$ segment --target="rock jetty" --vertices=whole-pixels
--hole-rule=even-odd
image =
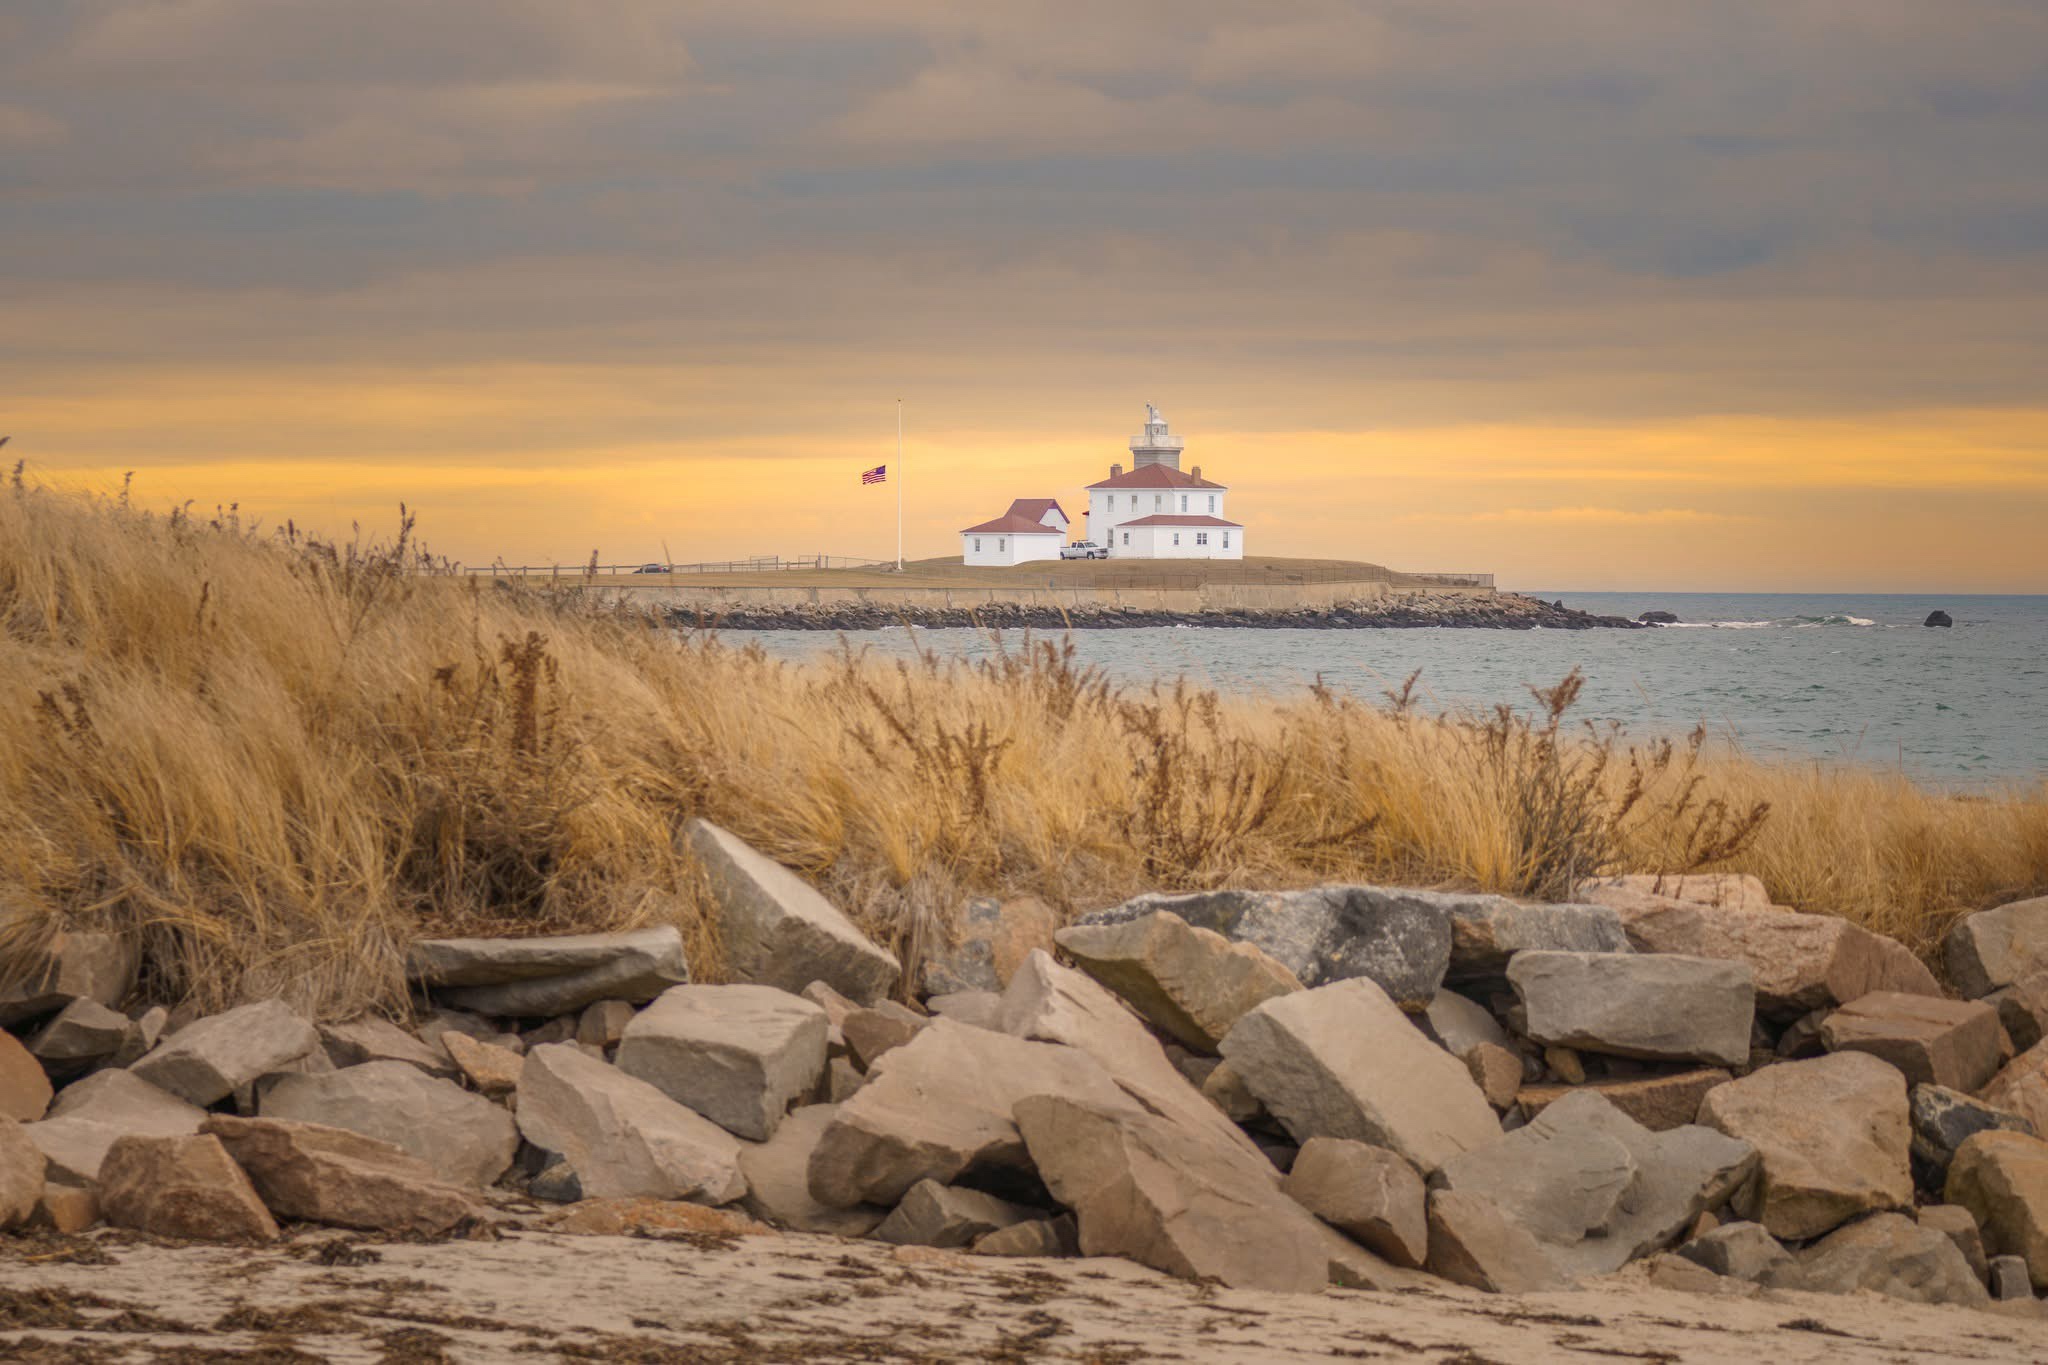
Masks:
[[[186,1021],[138,1051],[131,1028],[152,1014],[135,969],[86,934],[55,942],[0,1039],[0,1228],[80,1232],[100,1223],[165,1238],[257,1245],[310,1223],[409,1240],[477,1236],[503,1224],[730,1238],[781,1229],[989,1257],[1122,1257],[1164,1273],[1249,1291],[1412,1290],[1442,1280],[1490,1293],[1567,1289],[1642,1262],[1656,1284],[1745,1297],[1788,1289],[2038,1313],[2048,1262],[2048,1042],[2014,1052],[2015,1025],[2048,1026],[2048,898],[1964,917],[1944,945],[1955,999],[1898,943],[1775,905],[1755,878],[1618,879],[1586,884],[1571,904],[1365,886],[1144,896],[1060,923],[1037,901],[976,901],[910,970],[813,887],[724,830],[698,821],[680,837],[701,856],[730,980],[698,982],[673,930],[412,945],[415,1022],[306,1020],[275,1000]]]
[[[1644,623],[1617,616],[1597,615],[1505,592],[1487,597],[1418,594],[1317,608],[1175,612],[1094,603],[1064,606],[1017,602],[941,608],[865,602],[771,606],[729,605],[716,611],[669,609],[667,619],[677,626],[739,630],[871,630],[906,626],[928,629],[1117,629],[1179,626],[1250,629],[1398,629],[1436,627],[1491,629],[1639,629]]]

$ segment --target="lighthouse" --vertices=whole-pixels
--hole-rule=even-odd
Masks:
[[[1156,464],[1179,470],[1184,441],[1170,434],[1166,420],[1156,407],[1147,402],[1144,430],[1130,442],[1129,449],[1133,457],[1133,468],[1137,469]]]

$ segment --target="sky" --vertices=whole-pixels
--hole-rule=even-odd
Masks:
[[[332,533],[388,534],[405,502],[430,546],[471,563],[697,560],[757,553],[893,556],[897,486],[861,487],[859,470],[886,462],[901,481],[911,556],[958,554],[957,531],[1031,495],[1078,507],[1158,403],[1261,554],[1352,557],[1414,570],[1493,571],[1510,587],[2048,592],[2048,5],[2036,0],[1257,0],[1037,0],[1032,5],[883,0],[0,0],[0,434],[44,481],[107,490],[132,469],[139,502],[217,506]]]

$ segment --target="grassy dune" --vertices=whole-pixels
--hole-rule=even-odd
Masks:
[[[1528,720],[1501,714],[1440,718],[1318,693],[1231,699],[1190,687],[1119,688],[1076,666],[1056,642],[1023,642],[992,665],[880,663],[854,653],[804,666],[589,608],[582,597],[440,574],[403,531],[392,545],[331,545],[182,511],[166,517],[20,483],[0,494],[0,952],[58,926],[119,928],[142,937],[152,992],[209,1006],[276,993],[323,1013],[402,1004],[402,946],[419,930],[558,932],[674,919],[704,977],[716,977],[719,949],[673,832],[689,815],[706,814],[819,882],[879,936],[914,957],[967,893],[1032,892],[1075,912],[1145,889],[1368,878],[1556,897],[1589,872],[1703,867],[1757,872],[1783,904],[1850,917],[1927,950],[1956,912],[2048,889],[2048,791],[1957,799],[1877,771],[1769,765],[1683,741],[1639,743],[1574,727],[1568,678]]]

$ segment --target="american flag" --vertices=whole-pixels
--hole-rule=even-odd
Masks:
[[[861,475],[861,481],[863,485],[876,484],[886,482],[886,464],[863,471]]]

